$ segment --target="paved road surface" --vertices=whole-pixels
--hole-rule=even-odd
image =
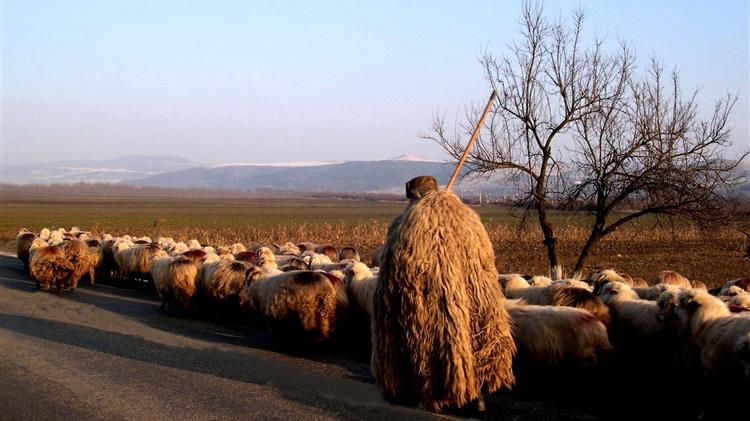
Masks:
[[[47,293],[36,290],[35,285],[22,273],[20,264],[14,257],[0,256],[0,418],[4,420],[23,419],[229,419],[244,418],[267,419],[417,419],[446,417],[390,404],[383,400],[369,372],[367,358],[336,350],[330,345],[304,355],[293,355],[275,351],[269,331],[261,326],[167,316],[159,311],[159,304],[154,293],[103,285],[85,285],[73,293]],[[572,419],[586,416],[575,411],[518,399],[507,393],[488,400],[487,418],[522,419]]]

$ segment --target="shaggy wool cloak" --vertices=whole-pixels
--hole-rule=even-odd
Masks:
[[[493,251],[488,235],[477,214],[451,193],[434,191],[408,206],[390,225],[381,256],[381,268],[373,302],[372,333],[372,372],[388,398],[404,403],[415,404],[429,410],[438,411],[445,406],[461,407],[480,397],[482,393],[513,386],[512,359],[516,349],[511,333],[510,318],[502,303],[503,295],[498,284]]]

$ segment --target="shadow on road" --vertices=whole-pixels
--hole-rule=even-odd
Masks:
[[[349,412],[342,404],[341,396],[347,396],[367,405],[372,404],[372,411],[385,417],[404,416],[406,410],[410,417],[424,417],[430,415],[408,408],[384,405],[376,388],[363,383],[351,382],[344,384],[339,380],[302,370],[293,365],[254,353],[228,351],[212,347],[204,349],[169,346],[146,340],[139,336],[111,332],[84,326],[25,316],[0,314],[0,324],[5,329],[26,335],[146,363],[215,376],[231,380],[265,386],[272,382],[274,388],[287,399],[307,405],[329,410],[335,409],[344,413]]]

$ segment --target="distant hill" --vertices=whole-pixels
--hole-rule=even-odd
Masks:
[[[224,164],[207,167],[200,167],[159,174],[128,182],[142,186],[207,188],[214,187],[237,189],[275,189],[311,192],[403,192],[404,183],[415,176],[428,174],[437,177],[440,183],[446,184],[454,168],[454,163],[431,161],[410,157],[399,157],[390,160],[368,161],[278,163],[274,164]]]
[[[176,171],[201,165],[186,159],[172,156],[149,156],[133,155],[110,160],[67,160],[25,165],[8,165],[3,168],[3,183],[33,184],[92,182],[107,183],[127,182],[131,180],[140,179],[160,173]]]
[[[423,159],[412,155],[403,155],[391,159],[367,161],[319,161],[268,163],[225,163],[207,166],[174,156],[143,156],[135,155],[109,160],[68,160],[34,164],[4,166],[2,183],[11,184],[64,184],[87,183],[115,183],[147,187],[217,189],[226,189],[262,192],[359,193],[381,193],[403,195],[405,182],[418,175],[434,175],[441,184],[446,184],[454,168],[454,163]],[[466,194],[480,193],[500,195],[508,190],[502,183],[473,180],[460,182],[459,192]]]

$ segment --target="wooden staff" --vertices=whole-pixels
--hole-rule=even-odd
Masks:
[[[493,90],[486,106],[467,145],[463,154],[457,164],[446,188],[446,191],[450,191],[457,178],[461,168],[468,155],[468,154],[472,147],[475,140],[479,133],[485,119],[496,97],[496,91]]]

